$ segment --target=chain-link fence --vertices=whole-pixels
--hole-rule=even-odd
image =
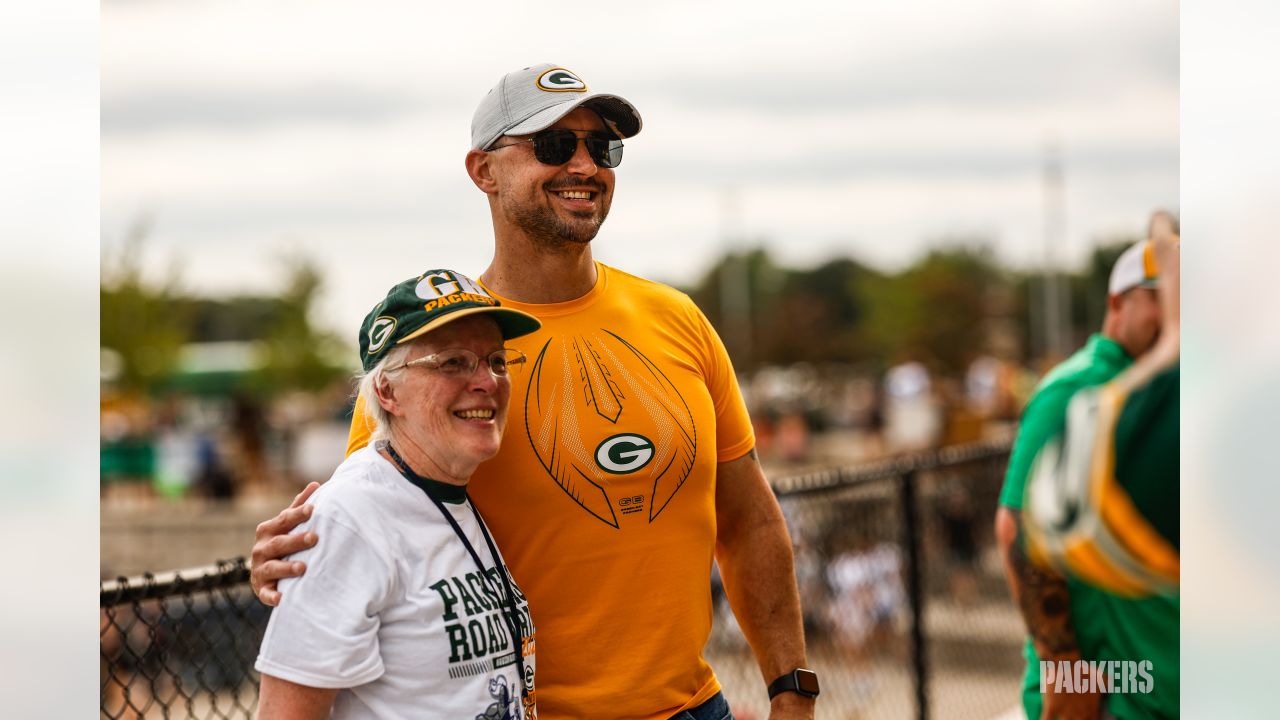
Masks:
[[[810,660],[823,686],[817,718],[993,718],[1015,708],[1021,671],[1022,624],[1008,596],[992,534],[994,510],[1009,447],[1004,443],[959,446],[870,464],[778,478],[773,481],[793,534]],[[191,571],[104,583],[102,590],[102,717],[248,718],[257,705],[258,676],[251,667],[270,611],[252,596],[243,560]],[[716,623],[706,651],[739,720],[764,720],[768,705],[759,671],[715,578]]]
[[[994,514],[1009,450],[1009,443],[978,443],[906,456],[871,464],[776,479],[774,483],[793,535],[810,662],[819,674],[823,688],[816,715],[819,719],[882,718],[994,718],[1016,709],[1023,664],[1020,653],[1024,629],[1008,593],[993,535]],[[759,671],[736,626],[727,603],[721,603],[708,654],[741,720],[766,718],[768,704]]]
[[[270,610],[256,600],[248,584],[249,572],[242,559],[206,567],[102,583],[100,594],[101,714],[108,718],[252,718],[258,699],[258,677],[252,668]]]

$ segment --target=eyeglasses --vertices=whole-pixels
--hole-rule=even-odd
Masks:
[[[619,166],[623,155],[623,142],[610,134],[602,133],[589,133],[584,137],[578,137],[574,131],[562,128],[542,131],[525,140],[518,140],[504,145],[493,147],[490,151],[525,143],[533,143],[535,159],[544,164],[558,166],[569,162],[577,150],[579,139],[585,144],[589,156],[598,166],[606,168],[615,168]]]
[[[462,378],[470,378],[480,363],[480,356],[467,349],[458,348],[446,350],[412,360],[388,369],[387,372],[409,367],[422,366],[449,377]],[[493,352],[484,357],[492,376],[499,378],[509,377],[513,368],[517,370],[525,363],[526,357],[521,351],[504,348]]]

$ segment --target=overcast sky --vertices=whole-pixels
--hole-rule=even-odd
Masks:
[[[1141,232],[1153,207],[1177,208],[1179,193],[1179,6],[1171,0],[851,3],[647,2],[605,12],[586,5],[396,1],[182,2],[108,0],[101,7],[102,238],[105,247],[117,245],[132,223],[150,218],[149,266],[156,269],[180,261],[186,286],[206,293],[269,292],[281,278],[279,256],[302,250],[328,272],[322,322],[349,336],[389,285],[432,266],[479,274],[493,248],[486,201],[462,169],[473,107],[504,72],[550,61],[578,73],[594,89],[622,94],[641,110],[645,130],[628,142],[610,218],[595,242],[596,257],[638,274],[675,283],[693,283],[729,247],[761,242],[783,263],[804,267],[841,254],[895,270],[947,237],[984,237],[1011,266],[1036,266],[1046,257],[1042,167],[1049,142],[1061,148],[1065,181],[1061,243],[1052,250],[1060,263],[1078,263],[1099,239]]]

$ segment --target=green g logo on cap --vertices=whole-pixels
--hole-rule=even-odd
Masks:
[[[385,316],[381,316],[375,319],[368,331],[369,347],[366,353],[376,353],[381,350],[386,343],[391,337],[397,323],[396,318]]]
[[[571,72],[562,68],[554,68],[545,72],[539,76],[536,83],[539,88],[545,91],[556,92],[587,92],[587,84]]]

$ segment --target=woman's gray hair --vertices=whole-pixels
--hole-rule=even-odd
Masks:
[[[376,389],[385,380],[389,383],[403,372],[403,368],[397,367],[403,364],[405,357],[409,352],[414,343],[395,346],[370,370],[357,377],[357,393],[365,398],[365,410],[373,426],[370,444],[380,440],[390,439],[390,416],[380,403]]]

